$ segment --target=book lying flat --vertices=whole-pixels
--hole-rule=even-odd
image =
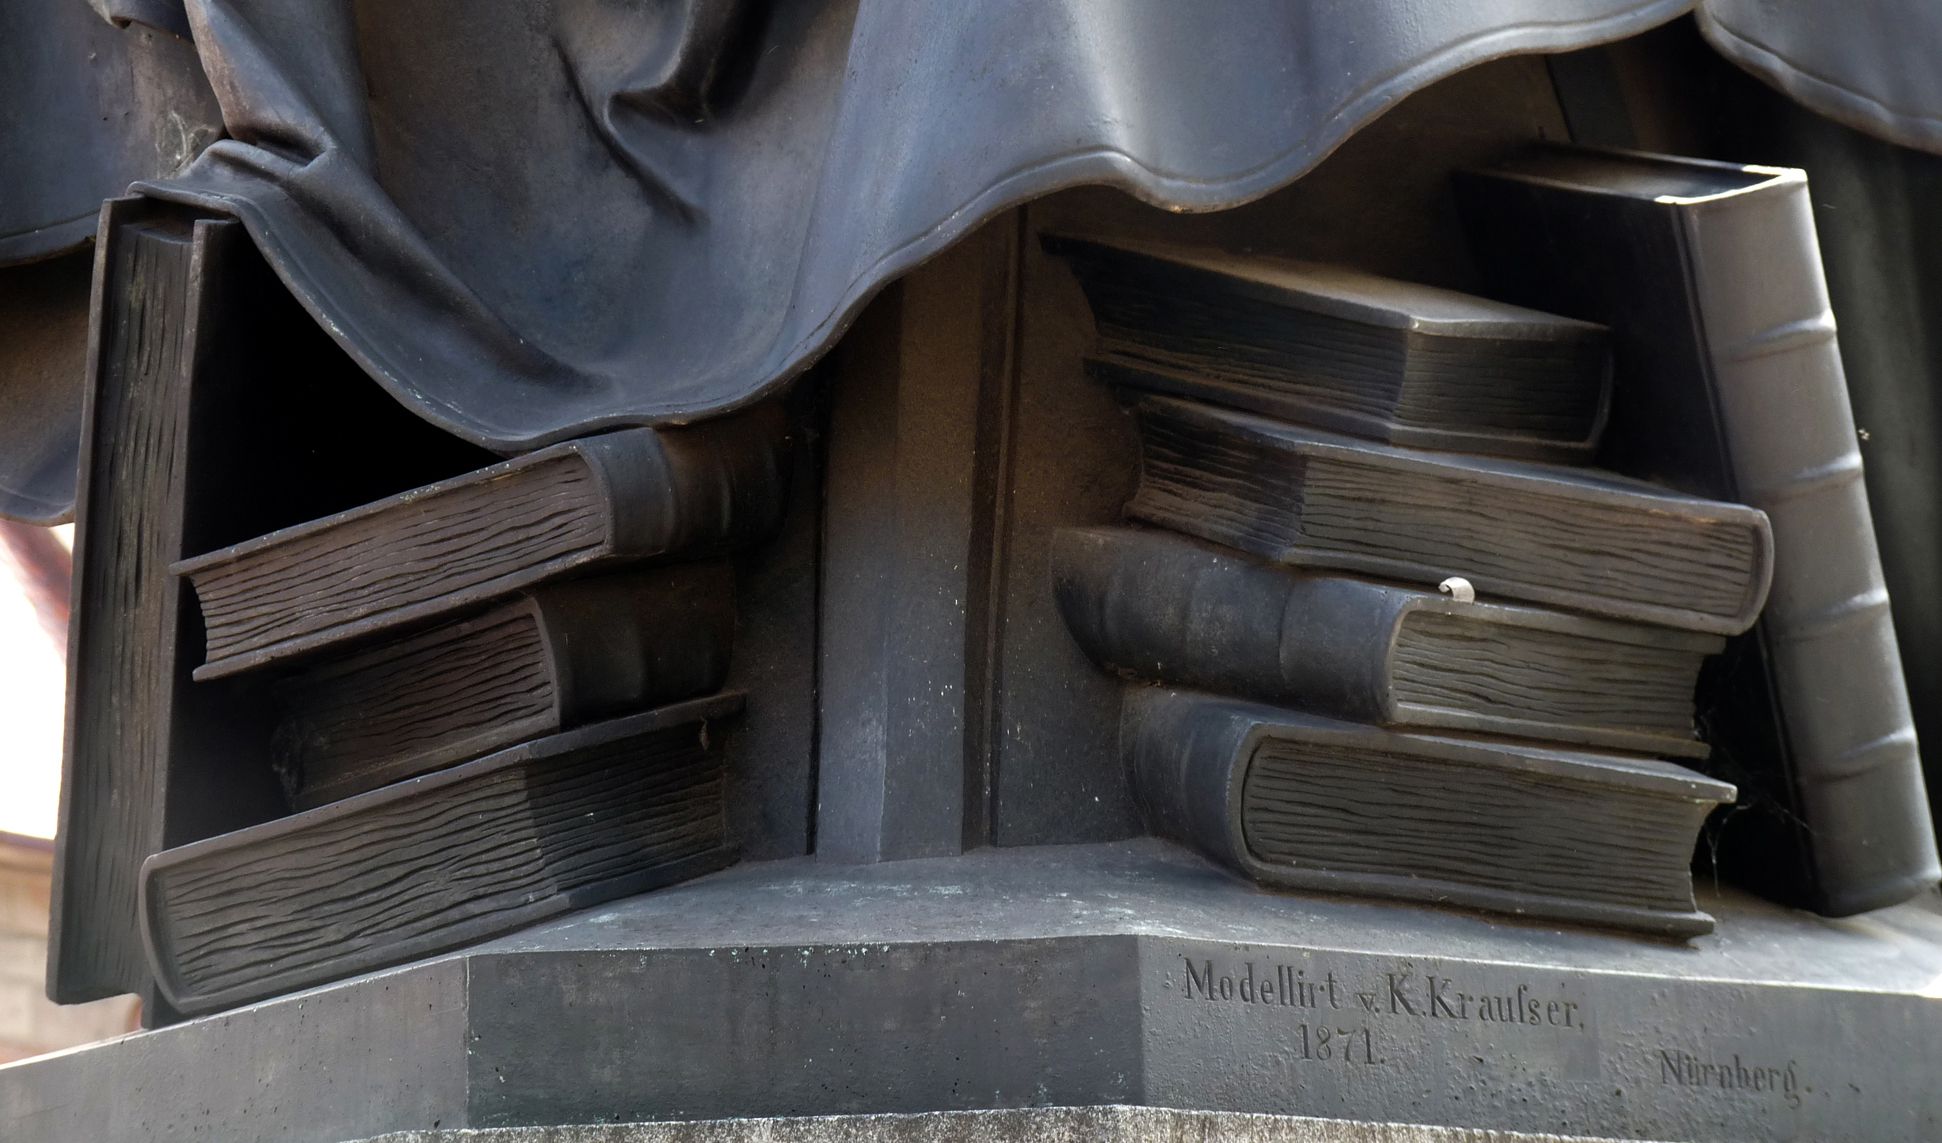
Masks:
[[[1708,749],[1694,734],[1694,688],[1704,659],[1724,646],[1724,638],[1528,608],[1454,599],[1436,592],[1348,577],[1306,574],[1241,557],[1163,532],[1120,528],[1063,529],[1054,538],[1051,557],[1057,603],[1073,637],[1097,664],[1128,677],[1205,690],[1346,719],[1398,727],[1437,728],[1700,759]]]
[[[636,428],[565,442],[516,459],[179,562],[173,570],[193,583],[206,625],[206,662],[193,673],[198,681],[234,674],[342,642],[438,618],[549,579],[630,561],[714,555],[768,535],[778,519],[783,492],[783,421],[779,409],[763,406],[721,421],[680,429]]]
[[[720,755],[708,745],[707,722],[739,710],[740,695],[720,695],[575,729],[288,817],[162,852],[143,864],[140,892],[146,947],[161,992],[182,1013],[200,1014],[463,946],[581,907],[675,883],[728,864]]]
[[[1133,517],[1283,563],[1353,572],[1433,586],[1454,575],[1469,579],[1481,596],[1526,601],[1618,619],[1717,634],[1738,634],[1754,622],[1766,597],[1773,558],[1766,516],[1753,508],[1674,493],[1606,474],[1516,461],[1405,450],[1171,398],[1146,397],[1138,405],[1142,446],[1142,481],[1127,510]]]
[[[540,586],[484,613],[308,667],[272,685],[278,716],[272,758],[295,807],[306,809],[460,762],[518,742],[592,721],[717,691],[726,674],[734,622],[733,571],[716,561],[612,574]]]
[[[1564,461],[1587,459],[1598,443],[1610,397],[1609,341],[1601,326],[1430,286],[1389,279],[1344,267],[1238,255],[1048,237],[1045,247],[1071,264],[1095,316],[1099,340],[1088,368],[1109,383],[1197,398],[1395,444]]]
[[[1690,863],[1698,831],[1711,809],[1734,799],[1734,788],[1666,761],[1480,740],[1403,733],[1189,692],[1134,686],[1126,692],[1122,738],[1139,798],[1157,832],[1188,843],[1264,885],[1410,900],[1682,936],[1710,932],[1713,922],[1693,901]]]
[[[1776,552],[1771,601],[1754,632],[1723,656],[1714,719],[1723,757],[1745,762],[1735,779],[1758,793],[1721,835],[1721,863],[1739,878],[1774,895],[1837,916],[1878,908],[1926,890],[1942,876],[1906,683],[1864,482],[1861,453],[1823,273],[1806,177],[1799,171],[1616,152],[1557,148],[1537,151],[1497,170],[1462,174],[1457,189],[1486,277],[1505,294],[1611,323],[1622,378],[1605,458],[1613,467],[1697,494],[1740,500],[1769,513]]]

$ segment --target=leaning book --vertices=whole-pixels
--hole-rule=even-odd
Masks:
[[[1735,780],[1755,789],[1757,812],[1735,815],[1721,841],[1721,860],[1752,885],[1831,915],[1848,915],[1903,900],[1932,886],[1942,875],[1901,663],[1862,473],[1862,461],[1803,172],[1601,150],[1546,148],[1492,170],[1460,175],[1457,189],[1487,276],[1500,294],[1610,325],[1619,380],[1602,460],[1618,469],[1699,495],[1744,501],[1768,514],[1775,552],[1770,603],[1752,634],[1729,650],[1710,691],[1717,753]]]

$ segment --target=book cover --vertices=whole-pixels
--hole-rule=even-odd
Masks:
[[[1187,396],[1395,444],[1559,461],[1583,460],[1595,449],[1605,420],[1611,382],[1606,332],[1597,325],[1430,286],[1390,279],[1344,267],[1251,256],[1053,237],[1045,245],[1070,263],[1092,307],[1099,339],[1087,367],[1102,380],[1131,388]]]
[[[66,737],[49,943],[48,992],[57,1002],[74,1003],[142,989],[148,977],[136,924],[134,871],[160,839],[181,615],[176,584],[142,572],[182,555],[181,505],[192,328],[210,287],[197,252],[237,237],[227,229],[201,230],[185,218],[153,217],[135,200],[115,200],[104,208],[96,270],[75,537],[75,598],[70,621]]]

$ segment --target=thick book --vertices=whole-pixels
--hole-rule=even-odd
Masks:
[[[1049,237],[1045,246],[1071,264],[1094,314],[1098,340],[1090,371],[1116,385],[1188,396],[1396,444],[1559,461],[1586,460],[1598,444],[1610,397],[1610,357],[1606,332],[1595,324],[1343,267],[1237,255]]]
[[[1138,797],[1157,833],[1188,843],[1264,885],[1452,905],[1683,937],[1711,931],[1713,919],[1695,906],[1690,865],[1699,829],[1710,811],[1734,798],[1734,788],[1670,762],[1620,755],[1394,731],[1191,692],[1132,686],[1125,697],[1121,738]]]
[[[1614,467],[1697,494],[1743,501],[1768,513],[1775,547],[1772,596],[1758,627],[1724,656],[1713,690],[1716,757],[1748,792],[1751,811],[1733,816],[1719,845],[1722,862],[1758,888],[1837,916],[1902,901],[1942,876],[1901,663],[1868,504],[1858,443],[1817,243],[1806,177],[1799,171],[1560,147],[1539,151],[1496,170],[1463,174],[1459,194],[1486,276],[1502,294],[1611,324],[1620,379],[1604,460]]]
[[[270,690],[278,715],[272,757],[294,807],[307,809],[483,755],[494,750],[591,721],[716,692],[725,678],[734,624],[733,573],[724,562],[705,562],[619,573],[541,586],[478,615],[310,666],[276,682]]]
[[[725,834],[722,761],[709,740],[708,723],[740,708],[740,695],[720,695],[567,731],[292,816],[158,853],[141,868],[140,907],[149,960],[163,993],[179,1012],[196,1015],[470,944],[581,907],[674,883],[728,865],[733,855]]]
[[[1717,634],[1736,634],[1753,624],[1767,595],[1773,548],[1765,516],[1756,509],[1671,492],[1608,474],[1511,460],[1402,449],[1173,398],[1145,397],[1137,404],[1142,448],[1141,483],[1127,510],[1136,518],[1280,562],[1432,585],[1456,575],[1472,581],[1478,593],[1624,620]]]
[[[1233,555],[1164,532],[1118,528],[1063,529],[1054,537],[1051,558],[1057,602],[1070,632],[1096,664],[1125,676],[1246,698],[1339,718],[1403,728],[1444,729],[1679,757],[1704,758],[1708,746],[1694,735],[1694,689],[1703,661],[1724,646],[1723,637],[1607,621],[1535,608],[1456,600],[1439,592],[1349,577],[1306,574]]]
[[[135,911],[136,870],[159,840],[176,677],[179,589],[170,577],[144,574],[181,556],[187,388],[197,312],[208,303],[211,286],[205,271],[211,246],[241,240],[233,227],[151,215],[127,199],[105,208],[99,241],[77,508],[74,599],[70,627],[66,737],[60,812],[60,848],[54,872],[48,975],[49,996],[69,1004],[141,989],[147,981]]]
[[[549,579],[639,560],[710,556],[759,540],[774,529],[782,503],[784,423],[778,408],[761,406],[723,420],[686,428],[634,428],[566,442],[497,465],[178,562],[173,570],[193,583],[206,626],[206,661],[193,674],[198,681],[226,676],[339,644],[443,617]]]

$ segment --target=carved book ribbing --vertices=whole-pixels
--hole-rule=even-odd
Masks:
[[[1140,799],[1157,831],[1195,846],[1265,885],[1446,904],[1680,936],[1709,932],[1713,919],[1695,908],[1689,861],[1698,830],[1710,809],[1733,798],[1733,788],[1671,763],[1636,757],[1393,731],[1186,691],[1132,686],[1126,696],[1121,739]]]
[[[737,711],[741,696],[725,695],[671,706],[538,739],[441,772],[415,778],[283,819],[157,854],[142,867],[141,912],[151,964],[165,996],[183,1013],[202,1013],[462,946],[577,908],[673,883],[723,866],[733,859],[725,828],[720,754],[710,746],[707,723]]]
[[[634,561],[709,556],[755,541],[774,530],[783,496],[785,429],[781,411],[771,404],[707,425],[677,429],[630,429],[563,443],[505,463],[183,561],[173,569],[193,583],[207,624],[207,661],[194,672],[198,680],[213,679],[292,658],[329,645],[431,621],[549,579]]]
[[[593,720],[715,692],[726,675],[734,621],[732,572],[725,564],[709,562],[595,577],[542,586],[477,616],[323,662],[277,682],[271,691],[279,713],[274,758],[296,808],[309,808],[482,755],[496,749]]]
[[[1702,662],[1724,644],[1720,637],[1612,622],[1533,608],[1461,601],[1430,591],[1354,578],[1299,573],[1230,554],[1167,533],[1119,528],[1064,529],[1053,541],[1052,564],[1059,607],[1073,636],[1097,664],[1127,676],[1248,698],[1345,719],[1402,727],[1437,728],[1693,758],[1708,752],[1693,730],[1693,690]]]
[[[1547,149],[1494,171],[1462,175],[1457,186],[1486,273],[1506,296],[1612,324],[1622,376],[1606,453],[1608,464],[1697,494],[1743,500],[1770,517],[1775,553],[1771,601],[1758,627],[1723,656],[1712,696],[1719,763],[1752,792],[1752,810],[1729,820],[1721,856],[1752,883],[1828,914],[1845,915],[1900,901],[1934,884],[1941,873],[1898,647],[1862,476],[1862,461],[1829,306],[1805,175],[1796,171],[1611,152]]]
[[[1513,461],[1397,448],[1170,398],[1146,397],[1138,405],[1142,446],[1142,483],[1126,511],[1136,518],[1289,565],[1346,571],[1434,586],[1449,576],[1467,577],[1481,595],[1537,603],[1610,618],[1729,635],[1751,626],[1766,598],[1773,548],[1764,514],[1744,506],[1690,497],[1600,473]]]
[[[1429,286],[1388,279],[1339,266],[1053,237],[1045,246],[1069,261],[1095,313],[1098,350],[1087,366],[1102,379],[1134,388],[1182,395],[1396,444],[1552,460],[1585,460],[1597,445],[1609,401],[1610,368],[1607,336],[1600,326]]]

